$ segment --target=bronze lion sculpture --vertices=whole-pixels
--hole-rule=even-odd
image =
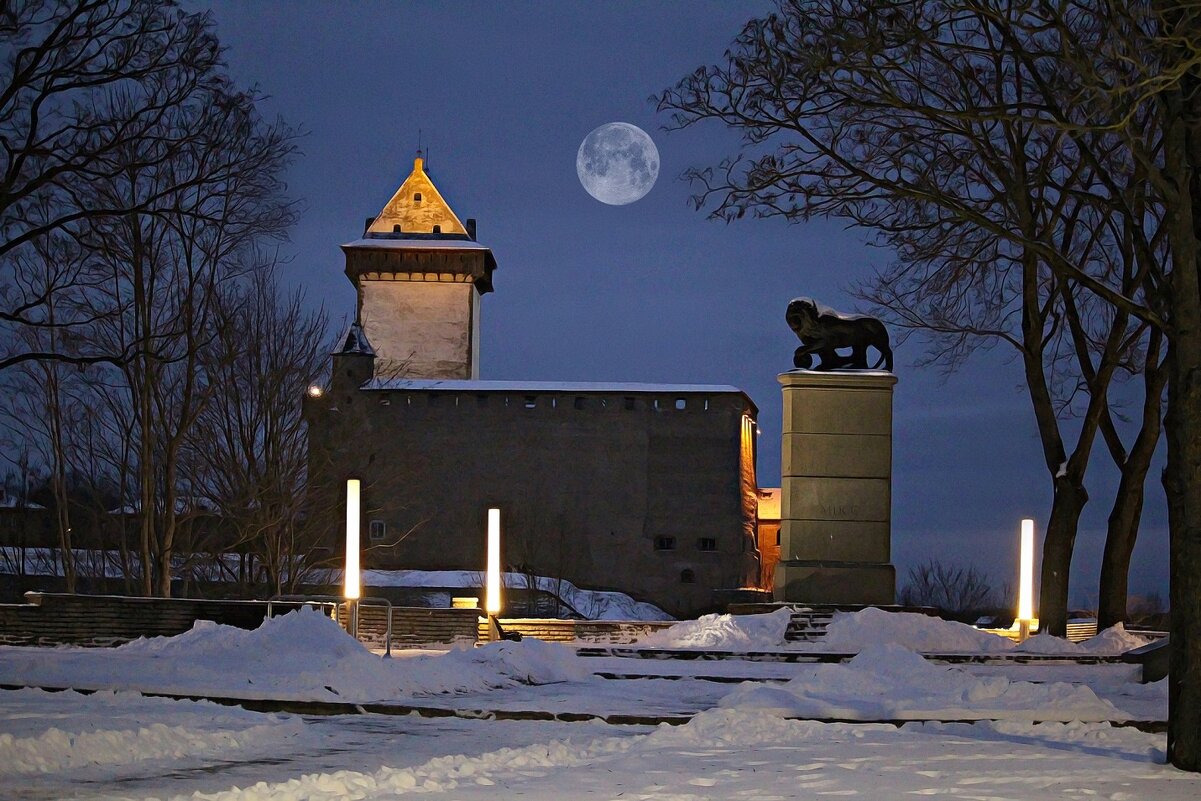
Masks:
[[[827,308],[809,298],[797,298],[789,303],[786,314],[787,323],[803,344],[794,352],[794,365],[798,368],[810,368],[821,371],[839,369],[877,369],[882,365],[889,371],[893,371],[893,356],[887,331],[882,322],[870,316],[843,314]],[[871,368],[867,365],[867,349],[870,345],[881,355],[879,361]],[[821,358],[819,364],[813,368],[813,354]],[[850,355],[839,355],[838,349],[850,349]]]

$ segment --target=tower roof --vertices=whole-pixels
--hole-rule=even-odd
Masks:
[[[415,158],[413,170],[366,230],[367,234],[391,234],[396,232],[405,233],[433,234],[436,225],[439,233],[467,236],[468,231],[437,189],[425,169],[423,157]]]

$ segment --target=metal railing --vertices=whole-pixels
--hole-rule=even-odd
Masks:
[[[347,608],[347,631],[353,638],[358,639],[358,605],[376,605],[385,607],[386,630],[385,635],[385,656],[391,657],[392,629],[392,604],[388,599],[377,597],[364,597],[357,599],[347,599],[339,596],[327,595],[277,595],[267,600],[267,618],[273,617],[273,605],[277,603],[298,603],[305,606],[312,606],[323,610],[328,608],[333,611],[333,617],[340,622],[340,610],[344,604]]]

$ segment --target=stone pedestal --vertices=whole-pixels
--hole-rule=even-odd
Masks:
[[[896,377],[886,372],[825,371],[795,370],[779,375],[783,393],[781,548],[774,581],[774,596],[777,601],[836,604],[891,604],[895,602],[895,569],[890,563],[890,532],[892,429],[892,398]]]

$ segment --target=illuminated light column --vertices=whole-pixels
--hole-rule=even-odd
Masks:
[[[346,546],[344,580],[344,596],[348,602],[348,631],[357,638],[357,601],[361,594],[360,565],[360,480],[350,478],[347,482],[346,497]]]
[[[500,509],[489,507],[487,515],[487,567],[485,608],[489,622],[489,639],[494,641],[500,638],[500,634],[496,619],[502,608],[500,566]]]
[[[1034,618],[1033,607],[1034,526],[1034,520],[1024,518],[1021,522],[1020,545],[1020,565],[1019,588],[1018,616],[1019,628],[1019,641],[1023,641],[1028,638]]]

